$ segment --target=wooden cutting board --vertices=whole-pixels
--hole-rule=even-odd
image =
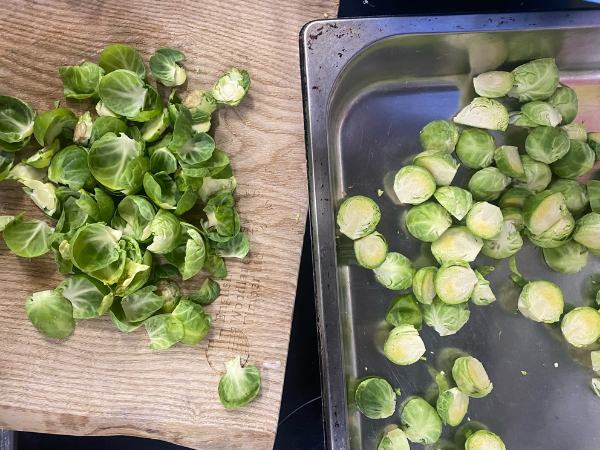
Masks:
[[[198,449],[271,449],[276,433],[307,207],[307,180],[297,36],[303,24],[338,11],[332,0],[282,0],[273,2],[246,0],[174,1],[170,2],[109,0],[92,2],[69,0],[3,1],[0,13],[0,93],[20,97],[41,112],[52,108],[55,100],[79,113],[83,110],[77,101],[65,102],[57,66],[78,64],[85,60],[96,62],[103,47],[121,42],[136,47],[146,62],[158,47],[173,47],[187,54],[188,89],[210,89],[215,80],[232,66],[249,71],[252,81],[251,90],[238,108],[220,107],[213,122],[217,146],[228,153],[238,182],[236,196],[243,229],[248,235],[253,249],[245,261],[227,261],[228,277],[221,282],[222,296],[206,310],[213,316],[213,327],[206,339],[198,346],[177,345],[165,351],[152,351],[144,329],[128,334],[117,331],[107,315],[95,320],[80,320],[72,336],[58,341],[44,338],[30,324],[24,312],[25,298],[33,292],[55,288],[61,280],[50,254],[31,260],[14,257],[0,241],[0,428],[77,435],[132,435],[160,439]],[[226,411],[218,400],[217,387],[225,362],[240,353],[244,362],[258,366],[263,386],[255,402],[236,410]],[[27,212],[27,218],[44,218],[15,182],[0,182],[0,214]],[[182,285],[185,292],[200,288],[205,272]]]

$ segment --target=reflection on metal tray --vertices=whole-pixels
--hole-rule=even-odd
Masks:
[[[576,122],[582,122],[591,130],[600,131],[600,12],[582,12],[383,18],[319,21],[306,25],[301,37],[315,270],[323,371],[323,388],[329,448],[375,449],[387,426],[400,423],[398,412],[388,419],[372,421],[361,415],[352,403],[352,388],[360,378],[379,374],[402,391],[397,408],[410,395],[425,396],[432,383],[427,366],[442,368],[444,356],[454,347],[481,359],[495,385],[492,393],[483,399],[472,399],[466,420],[480,421],[502,437],[508,449],[539,450],[562,449],[597,450],[600,446],[600,400],[588,389],[592,373],[589,352],[599,346],[578,350],[562,340],[559,324],[548,325],[532,322],[518,313],[516,306],[519,288],[509,280],[508,262],[480,256],[472,266],[494,265],[497,269],[488,277],[499,300],[488,307],[471,306],[471,320],[454,336],[442,337],[425,325],[421,333],[427,347],[426,360],[410,366],[395,366],[382,354],[383,341],[390,327],[383,322],[387,307],[399,292],[388,290],[375,281],[373,272],[348,262],[347,254],[352,254],[352,242],[337,233],[334,215],[344,196],[365,195],[379,203],[383,217],[377,229],[387,238],[391,250],[407,255],[418,267],[435,264],[428,246],[409,236],[401,224],[408,207],[398,205],[388,180],[420,150],[419,130],[431,120],[451,118],[473,98],[472,77],[487,70],[510,70],[519,64],[540,57],[555,57],[561,72],[561,80],[578,90],[581,110]],[[575,275],[554,274],[542,261],[541,251],[527,242],[516,258],[524,278],[550,280],[562,287],[567,307],[592,305],[600,283],[600,261],[592,255],[586,269]],[[523,147],[524,133],[513,127],[507,135],[496,134],[498,146],[505,143]],[[465,187],[471,172],[462,168],[453,184]],[[452,442],[456,430],[445,426],[442,438]]]

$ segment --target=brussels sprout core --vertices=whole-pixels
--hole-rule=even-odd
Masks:
[[[425,352],[425,346],[415,327],[407,324],[403,324],[393,329],[390,333],[384,345],[384,351],[387,358],[394,363],[400,365],[409,365],[418,361]]]
[[[579,307],[571,311],[565,315],[562,321],[561,328],[564,337],[570,344],[576,347],[585,347],[597,341],[600,337],[600,314],[596,309],[589,307]]]
[[[547,281],[535,281],[529,283],[523,288],[518,301],[518,310],[526,317],[537,322],[553,323],[558,321],[563,312],[564,304],[562,292],[555,284]]]
[[[373,232],[381,217],[380,211],[378,206],[372,199],[362,196],[355,196],[347,199],[341,206],[337,216],[337,223],[342,233],[354,240],[368,235]]]
[[[361,266],[370,269],[374,269],[380,266],[384,262],[388,252],[388,246],[384,236],[377,232],[374,232],[369,235],[354,241],[354,250],[357,260]]]
[[[436,187],[436,183],[429,171],[421,167],[413,165],[403,167],[396,175],[393,188],[400,202],[404,204],[418,204],[422,203],[431,197],[435,191]]]

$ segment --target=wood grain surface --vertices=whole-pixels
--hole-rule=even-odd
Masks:
[[[213,316],[213,329],[199,346],[177,345],[166,351],[152,351],[144,329],[128,334],[117,331],[107,314],[99,319],[79,321],[71,337],[58,341],[44,338],[30,324],[23,309],[26,296],[37,291],[54,288],[61,280],[50,254],[31,260],[14,257],[0,241],[0,428],[77,435],[132,435],[161,439],[197,449],[271,449],[276,433],[307,206],[307,184],[297,35],[305,22],[334,15],[338,8],[331,0],[232,1],[156,1],[4,0],[0,12],[0,93],[20,97],[40,112],[51,108],[57,99],[78,113],[91,105],[64,101],[57,66],[78,64],[84,60],[96,62],[101,51],[108,44],[125,43],[138,49],[146,63],[156,48],[173,46],[187,54],[188,81],[183,89],[210,88],[216,79],[232,66],[248,70],[252,80],[251,90],[238,108],[219,107],[214,122],[216,145],[228,153],[238,182],[236,197],[243,228],[253,245],[249,257],[242,261],[227,260],[228,277],[221,282],[222,296],[206,310]],[[256,400],[241,409],[226,411],[218,400],[217,387],[224,362],[237,354],[260,369],[263,387]],[[0,184],[0,213],[13,215],[26,210],[28,219],[44,217],[15,182],[5,181]],[[186,292],[200,287],[205,272],[182,285]]]

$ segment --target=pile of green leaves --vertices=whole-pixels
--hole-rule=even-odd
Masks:
[[[78,319],[96,318],[108,312],[119,331],[130,332],[144,325],[151,340],[151,349],[165,349],[179,342],[197,345],[210,329],[211,317],[202,307],[213,302],[220,294],[219,284],[208,277],[199,291],[184,297],[171,277],[192,278],[204,268],[216,279],[227,275],[224,257],[245,258],[250,246],[247,236],[240,232],[240,221],[233,195],[236,183],[227,153],[216,148],[214,139],[208,134],[217,104],[238,105],[248,90],[250,82],[248,72],[232,69],[221,77],[211,90],[192,90],[182,101],[174,88],[165,102],[147,79],[145,66],[139,53],[127,45],[110,45],[103,50],[97,65],[90,62],[59,68],[66,98],[84,100],[95,106],[98,117],[93,119],[89,111],[78,117],[69,109],[60,107],[38,114],[25,101],[0,94],[0,180],[11,179],[21,183],[25,192],[52,221],[24,220],[24,215],[0,217],[0,230],[9,249],[19,257],[34,258],[52,251],[59,273],[71,276],[53,290],[34,293],[26,302],[26,312],[33,325],[43,334],[52,338],[64,338],[72,332]],[[177,50],[161,48],[149,60],[150,70],[157,81],[166,86],[179,86],[187,80],[185,68],[178,64],[186,56]],[[43,147],[15,165],[15,155],[32,140]]]

